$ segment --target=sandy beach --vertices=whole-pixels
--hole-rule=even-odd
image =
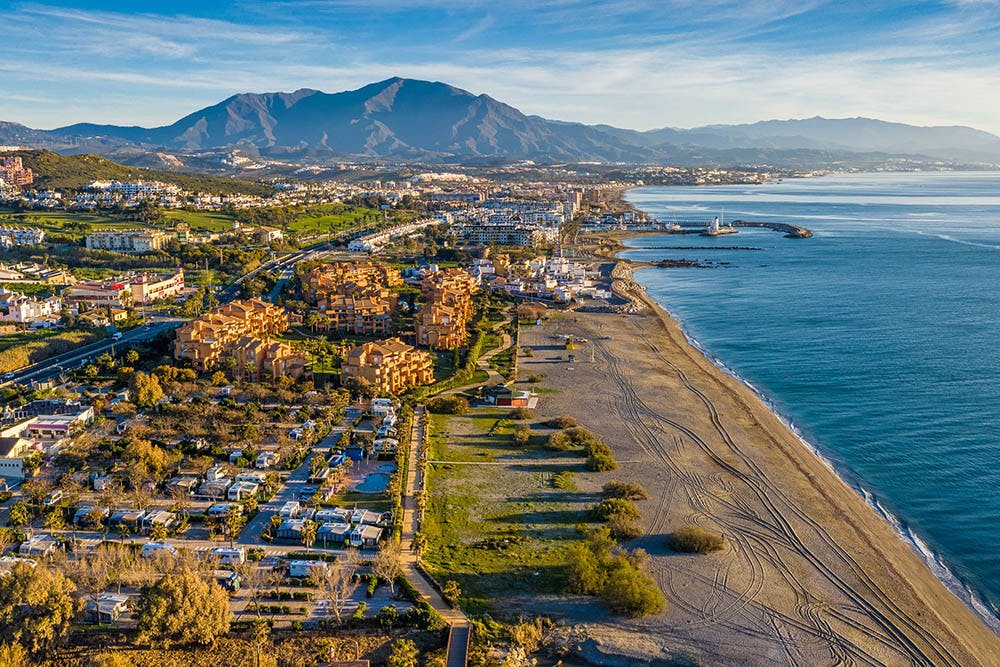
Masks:
[[[928,567],[873,509],[802,443],[751,390],[719,370],[687,341],[677,322],[631,284],[628,263],[617,264],[617,289],[626,291],[641,306],[629,313],[560,312],[540,326],[522,327],[520,344],[534,348],[534,358],[521,360],[521,376],[539,372],[556,392],[542,396],[541,415],[572,414],[610,444],[622,466],[606,477],[641,482],[650,492],[650,500],[640,503],[646,535],[629,545],[646,549],[651,556],[650,568],[670,602],[666,614],[643,620],[617,620],[595,612],[590,605],[565,610],[564,641],[592,658],[606,658],[606,664],[873,665],[1000,665],[1000,639],[931,573]],[[722,552],[707,556],[676,555],[666,548],[666,536],[689,522],[723,533],[729,546]],[[568,364],[559,334],[582,336],[590,341],[575,351],[576,361]]]

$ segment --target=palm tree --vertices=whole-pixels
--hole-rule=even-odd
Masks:
[[[314,522],[309,520],[303,522],[300,532],[300,537],[304,546],[306,547],[306,551],[309,552],[312,545],[316,538],[318,525]]]

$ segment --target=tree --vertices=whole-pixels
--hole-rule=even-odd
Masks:
[[[138,362],[140,357],[138,352],[134,349],[130,349],[125,353],[124,358],[126,362],[131,366],[134,366]]]
[[[418,667],[419,652],[414,641],[401,638],[395,641],[392,645],[392,651],[387,660],[387,667]]]
[[[401,547],[399,542],[393,539],[389,539],[382,544],[377,554],[372,563],[372,570],[375,575],[387,581],[390,587],[390,592],[394,594],[394,584],[397,577],[402,573],[401,558]]]
[[[44,527],[54,533],[55,532],[60,530],[65,526],[65,522],[62,511],[59,508],[51,510],[45,517],[44,522]]]
[[[207,582],[191,569],[185,568],[175,573],[166,574],[154,585],[144,590],[138,600],[136,618],[141,640],[155,642],[167,646],[173,643],[209,645],[228,631],[231,618],[228,595],[214,580]]]
[[[153,407],[159,400],[163,398],[164,393],[159,381],[155,375],[149,375],[145,373],[140,372],[133,374],[130,384],[132,402],[141,407],[148,408]]]
[[[305,520],[302,525],[300,531],[300,537],[303,544],[308,552],[316,538],[318,526],[315,522],[309,520]]]
[[[160,542],[164,541],[167,537],[168,531],[166,525],[162,523],[157,523],[152,526],[150,533],[150,536],[153,541]]]
[[[9,522],[10,526],[19,527],[27,525],[30,521],[30,514],[26,504],[22,501],[17,501],[11,505],[10,511]]]
[[[350,550],[341,558],[325,567],[313,567],[311,575],[320,590],[320,597],[328,602],[328,608],[333,611],[339,624],[342,620],[342,615],[347,603],[350,599],[350,594],[355,586],[353,578],[359,563],[359,557],[356,551]]]
[[[235,507],[230,507],[225,516],[224,525],[226,533],[230,540],[232,546],[235,539],[239,533],[243,525],[242,516],[242,512]]]
[[[446,601],[453,606],[457,603],[461,595],[461,588],[457,581],[453,580],[447,580],[442,589],[442,593]]]
[[[29,656],[27,650],[19,643],[13,642],[0,645],[0,667],[28,667],[29,663],[28,660]]]
[[[80,600],[75,597],[76,586],[62,572],[50,570],[42,565],[32,567],[24,563],[14,564],[9,576],[0,578],[0,638],[5,642],[18,642],[31,653],[38,653],[50,650],[68,635],[71,623],[80,608]]]
[[[268,642],[271,628],[267,620],[259,617],[252,621],[250,628],[250,639],[255,651],[255,667],[261,667],[261,651]]]

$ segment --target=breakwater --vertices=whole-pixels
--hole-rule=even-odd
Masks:
[[[796,225],[786,223],[759,221],[748,221],[736,220],[731,223],[731,227],[750,227],[771,229],[775,231],[784,232],[786,238],[809,238],[814,235],[809,229]]]

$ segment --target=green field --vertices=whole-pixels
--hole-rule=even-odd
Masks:
[[[570,471],[585,477],[581,458],[543,449],[546,430],[539,425],[533,427],[537,434],[526,448],[518,448],[512,440],[512,425],[506,418],[506,410],[476,409],[466,415],[432,415],[430,422],[430,455],[427,514],[421,527],[427,539],[426,563],[438,581],[457,580],[463,591],[463,608],[471,612],[503,613],[502,598],[521,595],[558,594],[563,588],[563,566],[568,545],[581,538],[577,526],[586,521],[586,513],[598,494],[561,489],[556,486],[555,476]]]
[[[288,225],[288,230],[299,234],[308,235],[331,234],[378,221],[382,219],[382,213],[374,209],[366,208],[360,208],[337,204],[327,204],[309,208]]]
[[[82,238],[85,234],[84,230],[74,227],[80,224],[89,226],[90,229],[103,228],[134,228],[143,226],[141,222],[123,220],[95,213],[55,211],[39,211],[15,212],[7,210],[0,212],[0,224],[39,228],[44,230],[48,233],[54,233],[78,239]]]
[[[187,223],[192,231],[221,232],[232,228],[233,217],[224,213],[208,211],[190,211],[169,209],[164,211],[164,218],[171,227],[170,221],[176,220]]]

